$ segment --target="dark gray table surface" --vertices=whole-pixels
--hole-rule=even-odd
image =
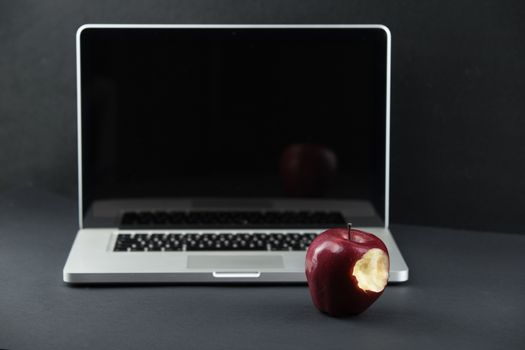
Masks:
[[[62,282],[62,269],[77,229],[76,203],[72,200],[35,189],[27,188],[7,191],[0,195],[0,348],[15,349],[137,349],[158,348],[181,349],[397,349],[525,349],[525,235],[477,232],[398,225],[393,227],[394,234],[411,270],[411,278],[407,284],[389,286],[382,297],[365,313],[357,317],[345,319],[334,319],[321,314],[313,307],[306,286],[171,286],[69,287]]]

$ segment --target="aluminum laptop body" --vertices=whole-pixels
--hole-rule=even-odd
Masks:
[[[73,284],[100,283],[120,283],[305,282],[305,250],[315,235],[330,227],[352,223],[355,227],[375,234],[387,244],[391,260],[389,282],[408,281],[408,268],[389,230],[390,31],[382,25],[83,25],[77,32],[77,71],[78,115],[79,229],[63,270],[63,281]]]

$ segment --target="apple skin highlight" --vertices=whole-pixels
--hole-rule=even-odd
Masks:
[[[315,306],[322,312],[335,317],[340,317],[360,314],[376,301],[382,294],[386,286],[388,279],[389,260],[388,251],[384,243],[374,235],[360,230],[341,228],[327,230],[314,239],[307,252],[305,270],[311,297]]]

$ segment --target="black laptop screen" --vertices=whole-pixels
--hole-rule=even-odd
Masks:
[[[242,28],[171,29],[89,28],[83,30],[80,37],[81,80],[82,178],[83,208],[85,213],[97,200],[132,198],[345,198],[370,200],[382,216],[384,211],[387,54],[387,35],[382,29],[324,29]]]

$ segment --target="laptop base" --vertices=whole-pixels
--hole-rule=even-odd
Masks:
[[[63,278],[66,283],[74,284],[157,283],[307,283],[304,271],[305,251],[156,251],[136,251],[114,252],[114,246],[118,233],[123,232],[116,229],[83,229],[78,232],[72,248],[63,271]],[[389,282],[403,282],[408,280],[408,268],[389,230],[379,227],[360,227],[359,229],[375,234],[385,242],[389,251],[390,259],[390,271]],[[159,234],[166,232],[150,230],[135,233]],[[286,234],[297,232],[302,230],[286,230]],[[194,230],[200,233],[209,232],[204,230]],[[220,233],[220,230],[210,230],[210,232]],[[251,234],[258,232],[252,229]]]

